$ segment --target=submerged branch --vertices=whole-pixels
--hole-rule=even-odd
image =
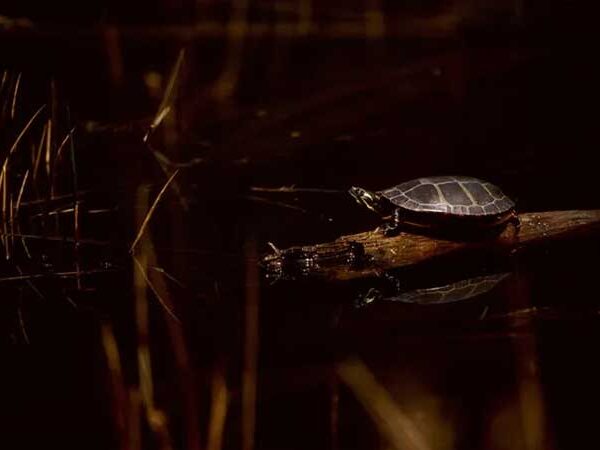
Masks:
[[[500,235],[476,240],[458,240],[440,239],[405,232],[393,237],[387,237],[377,230],[351,235],[343,236],[332,242],[278,250],[263,257],[262,262],[269,272],[279,274],[285,271],[287,266],[303,273],[337,279],[349,279],[373,275],[380,271],[412,265],[454,252],[479,248],[503,248],[512,249],[521,248],[535,243],[578,233],[588,228],[600,225],[600,210],[574,210],[534,213],[524,213],[519,216],[521,224],[518,234],[513,226],[508,225]]]

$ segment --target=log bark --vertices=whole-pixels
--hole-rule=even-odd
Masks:
[[[462,240],[440,239],[423,235],[404,232],[394,237],[386,237],[378,230],[343,236],[332,242],[278,250],[261,258],[263,265],[269,273],[284,276],[291,274],[313,275],[333,279],[343,280],[371,276],[383,270],[398,268],[420,263],[438,257],[460,251],[481,248],[496,248],[515,249],[554,239],[578,234],[600,226],[600,210],[573,210],[519,214],[521,225],[519,232],[510,224],[499,234],[488,238],[473,240]]]

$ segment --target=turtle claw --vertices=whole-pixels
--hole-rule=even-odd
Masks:
[[[398,225],[394,223],[387,223],[382,227],[382,231],[383,235],[387,237],[391,237],[395,236],[399,234],[400,230]]]
[[[374,288],[370,288],[366,294],[360,296],[356,299],[354,303],[354,307],[358,309],[363,308],[368,305],[376,301],[381,299],[383,297],[380,291]]]

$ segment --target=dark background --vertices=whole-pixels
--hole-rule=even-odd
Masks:
[[[483,270],[512,272],[512,277],[489,294],[462,304],[423,307],[381,303],[357,312],[352,301],[383,281],[374,278],[344,283],[310,279],[275,282],[249,276],[271,241],[282,247],[320,242],[378,226],[380,220],[356,205],[342,192],[353,184],[377,190],[414,177],[441,174],[466,174],[495,182],[517,202],[519,212],[599,208],[596,180],[598,73],[591,11],[584,2],[493,1],[337,2],[312,6],[310,33],[297,32],[300,2],[249,2],[244,15],[249,35],[237,41],[228,34],[236,2],[155,2],[91,2],[84,4],[22,2],[0,6],[0,69],[22,76],[17,119],[1,122],[3,151],[42,102],[57,110],[56,140],[74,126],[79,188],[99,193],[88,200],[93,207],[118,206],[109,217],[85,216],[84,237],[108,241],[109,246],[83,246],[78,256],[85,266],[115,269],[85,280],[84,290],[53,274],[74,266],[73,246],[46,237],[73,233],[63,222],[41,227],[27,217],[20,220],[41,238],[30,244],[31,258],[16,253],[0,266],[3,278],[46,270],[50,276],[30,283],[1,280],[2,341],[8,348],[3,364],[5,400],[2,417],[7,449],[59,445],[64,448],[118,448],[119,441],[100,323],[110,323],[119,348],[125,386],[135,390],[139,384],[131,265],[127,250],[136,233],[136,189],[146,184],[155,196],[167,178],[142,138],[156,113],[180,50],[186,51],[168,118],[151,138],[151,145],[178,163],[200,158],[203,162],[181,169],[177,179],[185,205],[170,189],[149,225],[160,265],[182,283],[168,285],[189,355],[189,368],[197,392],[185,392],[167,319],[158,303],[150,299],[152,367],[157,405],[169,418],[170,442],[174,448],[193,448],[185,437],[185,398],[190,397],[199,410],[195,424],[206,439],[214,370],[224,372],[230,394],[223,447],[241,448],[243,371],[247,328],[256,327],[260,344],[250,352],[258,360],[255,448],[393,448],[350,387],[335,373],[347,358],[360,358],[434,449],[588,448],[596,439],[594,409],[598,401],[597,325],[598,238],[592,234],[512,255],[485,254],[445,260],[397,273],[404,286],[430,287]],[[340,193],[256,194],[250,187],[293,186],[336,190]],[[379,36],[366,34],[368,10],[380,15],[386,28]],[[144,421],[142,448],[161,448],[160,441]],[[258,290],[258,322],[249,321],[248,302],[253,288]],[[230,91],[219,90],[225,80],[233,83]],[[12,173],[21,178],[24,170],[16,165]],[[156,89],[150,80],[163,79]]]

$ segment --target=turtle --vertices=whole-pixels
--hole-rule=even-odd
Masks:
[[[494,229],[512,222],[518,232],[520,224],[515,208],[515,203],[498,187],[487,181],[467,176],[434,176],[414,179],[383,190],[374,192],[358,187],[351,187],[349,193],[360,204],[384,216],[392,215],[392,221],[387,223],[383,230],[385,235],[390,236],[400,231],[403,225],[432,228],[457,228],[461,230]]]
[[[448,284],[440,286],[418,289],[400,293],[390,297],[384,297],[378,289],[371,289],[366,295],[358,300],[356,305],[360,307],[378,300],[383,300],[393,302],[427,305],[453,303],[470,299],[486,293],[493,289],[505,279],[512,274],[509,272],[499,273],[479,276],[462,280]]]

